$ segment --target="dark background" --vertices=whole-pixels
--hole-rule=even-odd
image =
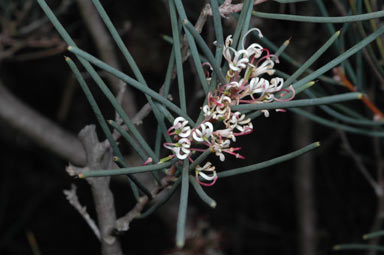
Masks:
[[[63,189],[69,189],[72,182],[77,185],[80,201],[86,206],[90,214],[94,215],[92,199],[88,184],[84,181],[71,179],[64,170],[67,162],[0,119],[0,254],[31,254],[31,247],[26,235],[33,235],[42,254],[100,254],[99,242],[81,217],[66,200],[63,194]],[[271,112],[270,118],[260,117],[254,121],[255,132],[238,140],[246,161],[228,157],[225,164],[216,163],[219,171],[252,164],[278,156],[300,148],[297,142],[298,138],[306,129],[310,129],[309,142],[320,141],[323,147],[310,153],[312,180],[314,209],[316,216],[316,254],[332,254],[332,247],[339,243],[362,242],[361,236],[371,230],[375,217],[377,200],[373,190],[358,170],[354,161],[344,148],[338,132],[315,124],[297,125],[297,118],[292,112],[282,113]],[[296,172],[297,163],[302,157],[297,159],[249,174],[220,180],[212,187],[204,189],[217,201],[217,207],[212,209],[205,205],[191,189],[189,205],[191,209],[190,223],[199,234],[195,241],[187,241],[188,254],[206,254],[193,249],[199,239],[205,240],[204,245],[217,247],[224,254],[298,254],[300,244],[298,209],[300,198],[295,190],[299,176]],[[18,98],[71,133],[77,134],[84,125],[97,123],[81,90],[76,83],[67,114],[59,119],[58,112],[63,101],[63,95],[68,88],[71,73],[63,58],[68,52],[60,52],[54,55],[27,60],[17,60],[16,56],[36,51],[33,47],[26,47],[0,62],[0,77],[5,86]],[[102,2],[116,26],[122,28],[128,24],[128,29],[123,35],[123,39],[140,67],[150,87],[157,91],[163,81],[171,46],[160,37],[171,34],[167,8],[163,1],[106,1]],[[129,231],[120,237],[126,254],[169,254],[173,253],[176,220],[170,211],[177,210],[177,197],[168,207],[146,219],[134,221]],[[263,34],[278,46],[291,37],[291,43],[287,51],[301,63],[329,38],[323,25],[256,19],[253,23],[262,30]],[[59,18],[79,45],[88,52],[96,54],[95,46],[79,13],[77,4],[73,2]],[[353,148],[361,155],[368,170],[375,176],[376,167],[373,155],[373,138],[356,135],[348,135]],[[256,7],[263,11],[293,13],[304,15],[318,15],[318,9],[311,3],[300,3],[289,5],[268,2]],[[114,180],[111,184],[115,196],[118,215],[122,215],[134,205],[134,200],[125,182]],[[203,5],[203,1],[183,1],[191,21],[196,20]],[[113,118],[113,111],[91,81],[87,80],[107,118]],[[150,116],[144,121],[143,130],[148,141],[153,141],[155,120]],[[192,71],[186,71],[188,95],[195,94],[195,77]],[[331,50],[317,62],[313,68],[320,67],[339,53]],[[276,67],[290,74],[295,70],[289,63],[283,61]],[[225,19],[225,36],[233,33],[233,21]],[[210,19],[203,32],[205,38],[212,38],[212,23]],[[139,92],[134,91],[139,108],[146,100]],[[329,0],[329,12],[335,16],[340,15]],[[44,17],[37,3],[33,3],[37,17]],[[128,67],[119,55],[124,71],[131,75]],[[362,112],[366,111],[362,105],[350,104]],[[59,1],[47,1],[51,7],[58,6]],[[45,34],[49,37],[55,33],[53,28]],[[190,62],[185,62],[185,70],[189,70]],[[318,83],[331,91],[327,85]]]

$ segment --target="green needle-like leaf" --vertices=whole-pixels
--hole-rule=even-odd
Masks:
[[[181,190],[179,207],[178,214],[177,222],[176,241],[176,245],[178,248],[182,248],[184,246],[185,242],[185,228],[187,212],[188,201],[189,185],[189,161],[184,159],[184,163],[182,171]]]
[[[255,104],[244,104],[233,106],[232,105],[231,109],[236,111],[249,110],[264,110],[277,109],[286,108],[301,107],[321,105],[326,104],[330,104],[339,102],[352,100],[361,99],[363,94],[356,92],[351,93],[346,93],[338,95],[324,97],[320,98],[308,99],[296,100],[284,102],[263,103]]]
[[[149,156],[144,151],[137,143],[132,136],[129,135],[127,131],[122,128],[124,127],[122,127],[115,122],[116,121],[109,120],[108,123],[120,133],[128,142],[135,151],[136,149],[136,151],[140,157],[144,162],[148,159]]]
[[[102,6],[99,0],[92,0],[97,10],[105,24],[119,48],[132,70],[135,76],[139,82],[146,86],[148,86],[144,78],[137,65],[124,43],[106,12]],[[160,111],[159,113],[158,107],[147,94],[146,97],[152,109],[156,119],[163,133],[164,137],[168,137],[166,132],[166,128]],[[154,160],[158,160],[154,158]]]
[[[307,0],[273,0],[280,3],[284,3],[282,4],[287,3],[291,3],[300,2],[309,1]]]
[[[267,13],[255,11],[253,13],[254,16],[261,18],[273,19],[290,21],[301,22],[324,23],[340,23],[355,22],[362,21],[384,17],[384,11],[380,11],[357,15],[344,16],[336,17],[328,17],[306,16],[295,15],[283,14]]]
[[[192,57],[200,82],[205,93],[208,93],[208,86],[204,72],[202,65],[202,61],[200,60],[200,56],[197,49],[196,42],[195,42],[193,37],[189,31],[190,30],[184,29]],[[181,4],[180,0],[174,0],[177,4],[177,10],[181,19],[183,20],[187,17],[184,9],[182,4]],[[168,0],[171,1],[173,0]]]
[[[195,190],[196,192],[202,200],[210,206],[210,207],[215,208],[217,204],[216,201],[209,197],[203,189],[202,189],[201,185],[197,182],[193,176],[189,176],[190,182]]]
[[[190,168],[189,169],[190,171],[195,170],[195,169],[197,166],[199,164],[209,156],[210,153],[211,155],[211,151],[209,148],[207,149],[198,157],[194,160],[192,164],[190,164]]]
[[[293,81],[294,81],[302,74],[329,48],[336,40],[339,36],[340,35],[340,31],[337,31],[329,40],[312,55],[300,68],[287,79],[284,83],[285,87],[289,86]]]
[[[222,84],[226,84],[226,81],[220,67],[216,61],[212,53],[207,45],[201,36],[196,30],[192,24],[187,20],[183,20],[183,24],[191,33],[197,43],[212,66],[213,69]]]
[[[212,10],[215,33],[217,43],[216,50],[215,58],[219,66],[221,65],[222,55],[223,45],[224,47],[223,29],[221,21],[221,17],[220,14],[217,0],[212,0],[210,1]]]
[[[384,251],[384,246],[375,245],[363,244],[342,244],[334,246],[334,250],[371,250],[380,251]]]
[[[366,37],[366,38],[355,45],[325,65],[320,68],[299,81],[293,85],[295,88],[315,79],[329,70],[338,65],[345,60],[359,51],[384,33],[384,26],[383,26],[375,32]]]
[[[79,83],[91,107],[97,118],[98,122],[112,147],[114,154],[118,157],[123,157],[114,139],[105,119],[104,118],[100,109],[96,101],[86,83],[79,70],[73,61],[68,57],[64,58],[71,69]],[[137,199],[138,197],[138,192],[137,187],[132,178],[134,176],[128,176],[131,188]]]
[[[357,128],[341,124],[334,122],[328,120],[300,109],[294,108],[290,109],[289,110],[291,111],[301,115],[309,119],[325,126],[331,127],[331,128],[335,129],[339,129],[343,130],[347,132],[363,135],[369,136],[380,137],[384,137],[384,132],[377,131],[373,131]]]
[[[169,200],[175,192],[178,186],[179,186],[181,182],[181,178],[179,178],[172,186],[168,192],[163,196],[160,197],[149,209],[139,216],[140,219],[143,219],[149,216]]]
[[[371,239],[379,237],[384,236],[384,232],[382,229],[381,231],[371,232],[373,233],[368,233],[364,235],[363,234],[363,239]]]
[[[68,50],[77,55],[85,59],[95,65],[101,68],[122,80],[146,94],[150,96],[154,99],[160,102],[176,113],[180,116],[182,116],[188,120],[192,124],[194,124],[193,120],[187,115],[181,109],[165,98],[156,92],[138,82],[127,75],[116,69],[107,64],[91,55],[75,47],[69,46]]]
[[[78,56],[79,61],[83,65],[90,75],[95,81],[97,85],[110,102],[115,109],[116,110],[137,140],[141,145],[148,153],[148,145],[136,128],[132,123],[125,112],[112,93],[98,74],[90,63],[84,59]],[[77,48],[75,43],[51,10],[44,0],[38,0],[38,2],[41,7],[61,36],[69,46],[70,49],[72,47]],[[160,97],[162,97],[153,91],[151,91],[155,94]],[[134,80],[129,77],[133,82]],[[136,81],[135,81],[137,83],[144,86]],[[121,155],[116,155],[119,157]],[[105,64],[105,62],[104,65],[109,66]]]
[[[131,167],[127,168],[113,169],[106,170],[88,171],[84,171],[83,173],[79,174],[79,178],[96,177],[120,175],[133,174],[153,171],[163,169],[168,167],[175,163],[175,162],[179,159],[175,158],[167,162],[158,164],[142,166]]]
[[[173,45],[173,50],[175,54],[176,63],[177,77],[179,92],[180,108],[181,106],[182,111],[186,112],[187,107],[186,106],[185,87],[184,80],[184,76],[182,64],[181,48],[180,43],[180,38],[178,26],[178,20],[173,0],[168,0],[170,13],[171,23],[172,27]]]
[[[294,158],[302,155],[310,151],[319,147],[320,146],[320,142],[316,142],[302,148],[298,150],[276,158],[259,163],[251,165],[244,167],[234,169],[221,172],[218,173],[218,178],[223,178],[233,176],[250,172],[258,170],[277,164]]]

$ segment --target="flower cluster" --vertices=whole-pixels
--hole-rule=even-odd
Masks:
[[[192,162],[191,154],[195,151],[204,151],[208,149],[217,155],[221,161],[225,161],[225,153],[230,154],[238,158],[244,159],[244,157],[237,152],[242,148],[238,147],[232,147],[231,143],[236,141],[237,136],[250,134],[253,130],[252,120],[240,112],[232,112],[231,106],[243,104],[269,103],[275,101],[287,101],[293,99],[295,92],[291,85],[288,89],[283,88],[284,81],[281,77],[276,77],[269,80],[261,76],[267,75],[272,76],[276,70],[272,69],[279,59],[275,56],[270,54],[269,50],[254,42],[245,49],[245,40],[247,35],[254,30],[258,31],[260,37],[262,37],[260,30],[255,28],[248,31],[242,39],[240,51],[231,47],[232,42],[232,36],[227,36],[223,50],[223,55],[228,63],[228,70],[226,74],[226,84],[220,84],[217,89],[209,93],[207,104],[202,107],[204,115],[204,119],[197,127],[192,128],[188,125],[188,121],[181,117],[175,119],[172,127],[168,129],[168,135],[173,136],[175,143],[164,143],[164,147],[172,151],[177,158],[181,160],[188,159]],[[201,184],[205,186],[211,186],[216,182],[217,178],[215,167],[208,161],[204,166],[197,166],[195,170],[196,180]],[[269,116],[269,110],[262,110],[265,116]],[[210,82],[211,76],[206,78]],[[201,183],[200,178],[206,181]],[[284,111],[282,108],[276,111]]]

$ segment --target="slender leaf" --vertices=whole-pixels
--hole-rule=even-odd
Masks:
[[[329,17],[307,16],[294,15],[284,14],[266,13],[262,12],[254,11],[253,14],[255,16],[261,18],[273,19],[290,21],[301,22],[324,23],[338,23],[355,22],[362,21],[384,17],[384,11],[380,11],[357,15],[344,16],[336,17]]]
[[[187,212],[188,201],[189,185],[189,162],[188,160],[184,160],[184,162],[181,179],[181,190],[179,207],[178,214],[177,222],[176,239],[176,245],[178,248],[182,248],[184,246],[185,242],[185,228]]]
[[[218,173],[218,178],[223,178],[233,176],[250,172],[258,170],[277,164],[294,158],[302,155],[310,151],[319,147],[320,143],[319,142],[315,142],[302,148],[298,150],[273,159],[269,160],[259,163],[247,166],[221,172]]]

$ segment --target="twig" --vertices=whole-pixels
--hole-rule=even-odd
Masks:
[[[338,130],[340,136],[343,142],[344,147],[354,161],[355,161],[356,165],[361,173],[373,189],[377,197],[381,197],[383,194],[383,190],[381,186],[377,183],[369,172],[364,165],[362,160],[360,156],[354,151],[347,138],[344,131]]]
[[[76,192],[77,188],[73,183],[70,190],[64,190],[63,193],[65,194],[66,198],[73,207],[77,210],[87,223],[94,233],[99,240],[101,239],[100,234],[99,228],[97,226],[95,222],[90,216],[87,211],[85,206],[82,206],[79,201]]]
[[[232,0],[226,0],[219,8],[220,15],[225,18],[229,15],[233,13],[236,13],[241,11],[243,7],[243,3],[235,4],[231,4]],[[269,0],[254,0],[254,1],[253,5],[257,5],[267,1]],[[212,9],[210,8],[208,8],[206,14],[212,16]]]
[[[142,196],[140,200],[135,206],[135,207],[122,217],[117,220],[115,226],[117,231],[121,232],[123,231],[127,231],[132,220],[139,216],[142,211],[146,205],[150,200],[149,200],[148,196]],[[151,192],[153,199],[155,199],[164,189],[170,185],[173,178],[172,176],[166,176],[161,179],[161,184],[160,186],[156,186]]]
[[[90,0],[76,0],[80,10],[83,18],[96,46],[98,52],[102,60],[113,67],[120,70],[120,65],[118,61],[116,52],[113,46],[114,44],[105,27],[95,8]],[[123,107],[129,116],[132,117],[137,111],[136,105],[136,101],[130,88],[128,86],[125,91],[123,103]],[[126,86],[126,84],[122,83],[119,79],[109,74],[107,77],[115,94],[119,94],[121,86]]]
[[[345,75],[343,71],[340,67],[333,69],[334,73],[337,77],[337,79],[340,79],[343,84],[351,91],[357,91],[357,87],[348,80]],[[369,96],[364,95],[362,99],[363,103],[375,114],[375,118],[377,118],[384,119],[384,113],[380,111],[368,97]]]
[[[87,180],[91,187],[95,205],[96,213],[97,213],[98,225],[100,229],[102,252],[103,255],[122,255],[122,249],[119,241],[113,234],[114,227],[116,219],[116,214],[114,206],[114,197],[109,187],[110,177],[101,177],[97,178],[88,178]],[[79,138],[83,145],[87,156],[87,166],[90,171],[98,169],[110,168],[113,163],[112,158],[112,154],[110,149],[106,150],[104,145],[99,142],[96,132],[96,127],[93,125],[89,125],[82,129],[79,134]]]

